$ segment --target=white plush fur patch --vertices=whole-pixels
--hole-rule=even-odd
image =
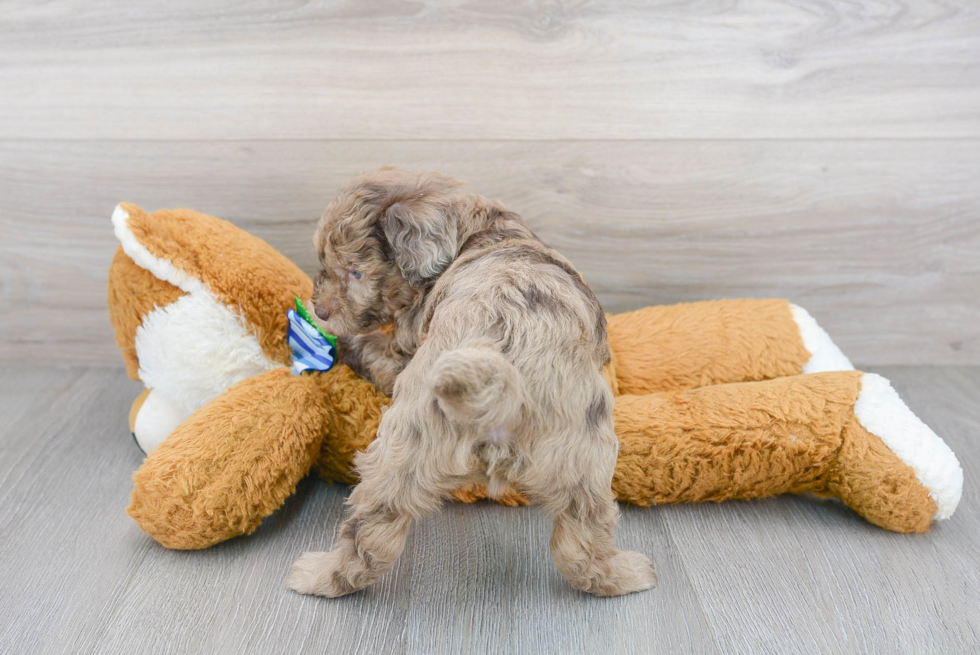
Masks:
[[[864,428],[881,439],[903,462],[913,468],[920,483],[927,488],[937,507],[935,519],[945,519],[953,514],[961,497],[963,480],[963,473],[957,458],[948,445],[914,414],[901,399],[887,379],[875,374],[865,373],[861,379],[861,390],[854,407],[855,414]]]
[[[137,329],[135,342],[141,381],[150,389],[162,391],[178,410],[191,413],[213,399],[239,381],[279,366],[267,358],[254,334],[248,329],[243,319],[226,306],[218,302],[208,292],[195,292],[183,296],[171,304],[154,310],[145,315],[141,326]]]
[[[188,417],[189,413],[180,411],[170,402],[163,395],[159,390],[153,390],[149,394],[140,408],[134,423],[133,433],[140,448],[147,455],[158,447],[170,434],[174,429]]]
[[[828,371],[854,370],[854,366],[831,339],[827,333],[805,309],[794,304],[790,304],[793,318],[799,327],[802,340],[805,347],[811,353],[811,357],[803,368],[803,373],[814,373]]]

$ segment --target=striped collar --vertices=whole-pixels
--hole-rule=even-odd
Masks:
[[[291,308],[287,309],[288,327],[288,340],[292,353],[291,372],[297,375],[307,371],[327,371],[334,365],[336,358],[336,337],[325,332],[313,321],[300,299],[295,297],[296,309]]]

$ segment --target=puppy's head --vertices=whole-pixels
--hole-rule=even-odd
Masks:
[[[462,183],[448,176],[430,173],[417,174],[393,169],[382,169],[357,178],[339,192],[321,217],[314,239],[320,262],[320,271],[315,281],[314,310],[326,329],[336,335],[347,336],[372,330],[392,321],[396,311],[409,305],[418,293],[446,269],[458,253],[458,218],[455,206]]]

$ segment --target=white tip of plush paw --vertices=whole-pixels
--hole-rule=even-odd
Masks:
[[[919,481],[929,492],[937,507],[935,519],[945,519],[952,515],[961,499],[963,480],[963,471],[955,455],[946,443],[911,411],[892,387],[888,380],[879,375],[867,373],[862,376],[859,396],[854,406],[855,415],[864,428],[881,439],[902,461],[914,470]]]
[[[335,561],[337,556],[332,552],[305,552],[292,566],[291,571],[285,583],[286,588],[301,594],[321,596],[331,598],[341,596],[354,591],[345,580],[340,577]]]
[[[803,367],[803,373],[815,373],[827,371],[855,370],[852,364],[827,333],[805,309],[794,304],[790,304],[793,319],[797,323],[804,346],[811,353],[811,357]]]

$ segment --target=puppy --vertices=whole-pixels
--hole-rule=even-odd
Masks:
[[[322,217],[314,239],[321,265],[314,292],[315,312],[327,330],[342,337],[341,350],[346,362],[392,395],[392,404],[384,414],[375,441],[354,460],[361,480],[348,499],[351,510],[332,552],[306,553],[294,564],[286,586],[300,593],[336,597],[367,587],[389,570],[403,549],[411,521],[436,510],[455,488],[483,483],[492,494],[514,487],[555,517],[550,548],[559,572],[577,589],[604,597],[645,590],[657,583],[653,565],[643,554],[615,549],[618,512],[610,486],[619,448],[612,421],[613,395],[601,372],[610,360],[604,312],[571,263],[537,239],[519,216],[479,196],[462,192],[461,183],[445,175],[384,169],[359,177],[340,191]],[[377,329],[391,322],[394,330]]]

